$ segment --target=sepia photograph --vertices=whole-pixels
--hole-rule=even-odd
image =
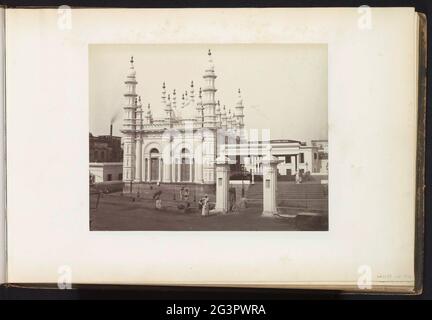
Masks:
[[[267,289],[276,293],[284,290],[321,292],[420,294],[423,290],[425,158],[426,62],[426,16],[410,7],[309,8],[77,8],[63,5],[58,8],[9,8],[4,10],[4,69],[6,205],[4,219],[4,281],[7,285],[81,290],[82,286],[113,290],[120,287],[169,288],[183,294],[183,288],[195,288],[199,299],[211,287],[226,296],[225,288],[232,288],[242,295]],[[182,309],[172,303],[157,314],[198,314],[198,310]]]
[[[92,44],[89,48],[89,161],[90,231],[328,231],[329,212],[328,207],[329,156],[328,151],[328,95],[327,44],[168,44],[164,45]]]

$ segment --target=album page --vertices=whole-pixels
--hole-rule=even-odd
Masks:
[[[77,9],[64,6],[53,9],[6,9],[6,75],[8,242],[8,283],[133,284],[288,287],[384,291],[412,291],[414,285],[417,104],[417,14],[412,8],[208,9]]]

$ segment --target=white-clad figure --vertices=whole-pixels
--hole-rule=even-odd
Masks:
[[[209,214],[209,202],[208,195],[205,195],[202,202],[202,216],[208,216]]]
[[[295,180],[296,184],[297,184],[301,183],[301,179],[300,172],[301,171],[297,170]]]

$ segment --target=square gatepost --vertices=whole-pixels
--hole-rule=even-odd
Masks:
[[[277,190],[277,166],[281,161],[275,157],[271,155],[271,148],[269,148],[269,154],[263,158],[263,208],[262,217],[274,217],[274,215],[278,213],[277,208],[276,196]]]
[[[226,156],[221,156],[216,159],[215,166],[216,164],[216,203],[215,208],[211,213],[218,213],[227,214],[229,207],[229,190],[230,168],[230,164],[234,164],[236,162],[230,159]]]

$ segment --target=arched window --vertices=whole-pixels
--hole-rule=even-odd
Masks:
[[[182,148],[181,153],[180,172],[180,181],[184,181],[185,182],[190,181],[191,177],[191,163],[189,151],[187,148]]]
[[[159,156],[160,158],[159,150],[156,148],[152,148],[150,151],[150,181],[156,181],[160,180],[159,173]]]

